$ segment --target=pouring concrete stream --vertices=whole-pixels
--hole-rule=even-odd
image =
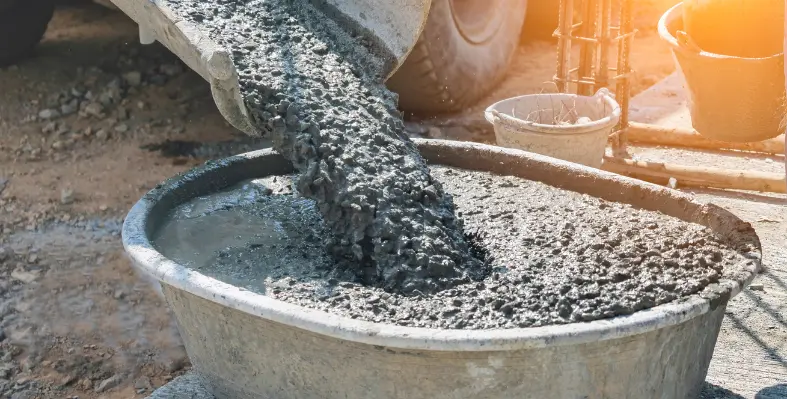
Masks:
[[[694,398],[699,393],[708,368],[728,300],[742,290],[760,269],[759,241],[751,226],[719,207],[699,203],[675,191],[582,166],[529,153],[478,144],[417,140],[418,150],[429,163],[520,177],[611,201],[625,203],[703,225],[733,241],[752,243],[756,248],[733,275],[692,296],[628,315],[597,321],[527,328],[472,330],[406,327],[356,320],[283,302],[215,279],[165,257],[152,243],[152,237],[170,213],[180,204],[254,178],[292,173],[292,166],[273,150],[262,150],[214,162],[167,181],[143,197],[130,211],[123,228],[123,243],[137,270],[158,280],[174,314],[193,366],[216,398],[463,398],[467,397],[522,398]]]

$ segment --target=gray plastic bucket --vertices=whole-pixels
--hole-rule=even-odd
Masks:
[[[536,94],[519,96],[500,101],[490,106],[485,113],[486,119],[493,124],[497,145],[527,151],[597,168],[601,166],[608,138],[619,119],[621,110],[619,106],[606,89],[602,89],[593,96],[581,96],[573,94]],[[582,117],[590,118],[589,122],[558,125],[559,121],[576,120]]]

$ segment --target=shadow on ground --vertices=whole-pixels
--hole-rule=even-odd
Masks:
[[[787,398],[787,384],[780,384],[765,388],[761,390],[756,394],[755,399],[780,399]]]
[[[759,193],[747,192],[705,188],[706,189],[698,189],[686,190],[690,192],[708,194],[716,196],[723,197],[735,200],[742,200],[774,205],[782,205],[787,204],[787,200],[781,194],[765,193]]]
[[[726,389],[710,383],[706,382],[698,399],[745,399],[745,397]],[[761,390],[754,396],[754,399],[782,399],[787,398],[787,384],[780,384],[768,387]]]
[[[726,389],[720,387],[716,385],[706,382],[700,395],[698,399],[746,399],[740,395]]]

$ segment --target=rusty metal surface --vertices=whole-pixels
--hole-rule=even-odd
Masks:
[[[591,95],[594,91],[614,85],[615,97],[621,108],[620,122],[611,136],[613,151],[619,153],[625,150],[625,132],[629,122],[628,113],[630,97],[630,79],[633,73],[630,60],[632,40],[637,31],[632,26],[634,0],[561,0],[559,7],[559,25],[554,36],[558,38],[557,64],[554,80],[559,92],[566,93],[574,92],[580,95]],[[576,43],[580,48],[580,54],[576,65],[572,65],[572,46]],[[616,47],[617,58],[614,67],[610,67],[610,55],[612,46]],[[612,24],[613,16],[618,16],[619,22],[617,26]],[[580,20],[576,21],[575,12],[578,8]]]

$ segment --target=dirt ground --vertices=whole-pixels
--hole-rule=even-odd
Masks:
[[[161,45],[139,46],[136,26],[123,14],[93,5],[63,7],[57,11],[35,58],[0,72],[0,398],[141,398],[190,367],[167,306],[146,282],[135,275],[122,251],[119,232],[123,216],[135,201],[157,183],[204,160],[186,155],[218,156],[247,147],[194,144],[235,139],[240,135],[223,120],[213,103],[207,83],[186,68]],[[674,71],[671,56],[654,31],[658,18],[675,0],[638,1],[636,23],[640,31],[633,45],[633,64],[637,72],[633,93],[640,92]],[[525,42],[520,48],[507,79],[494,93],[464,114],[474,114],[499,98],[540,91],[554,73],[555,51],[553,42]],[[249,142],[248,147],[259,146],[264,142]]]

